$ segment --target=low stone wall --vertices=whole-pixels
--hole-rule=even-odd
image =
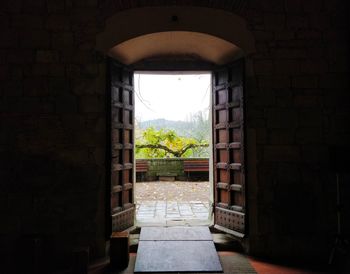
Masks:
[[[148,161],[148,172],[138,172],[136,169],[136,182],[147,181],[167,180],[192,181],[209,181],[209,172],[200,171],[190,172],[184,172],[184,160],[198,160],[204,158],[159,158],[155,159],[137,159],[136,161]]]

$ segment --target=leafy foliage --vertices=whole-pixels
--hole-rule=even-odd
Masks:
[[[165,130],[163,129],[157,130],[152,127],[150,127],[143,131],[141,137],[137,138],[136,143],[136,158],[153,158],[176,157],[191,157],[194,153],[202,148],[208,147],[208,142],[203,140],[199,141],[194,138],[184,137],[177,135],[174,130]]]

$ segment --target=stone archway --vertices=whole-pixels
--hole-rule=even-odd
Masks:
[[[120,61],[132,62],[136,62],[142,59],[156,55],[188,54],[193,55],[195,50],[199,56],[205,59],[213,61],[219,64],[228,62],[238,55],[243,55],[248,56],[255,51],[254,40],[252,34],[248,29],[245,20],[234,14],[221,10],[199,7],[149,7],[147,8],[139,8],[123,11],[116,14],[107,19],[104,31],[97,36],[97,42],[96,46],[97,50],[115,58]]]
[[[132,64],[148,58],[167,56],[194,56],[202,60],[218,65],[224,64],[243,56],[246,60],[246,80],[252,76],[252,67],[249,56],[255,52],[255,44],[253,36],[247,27],[245,20],[239,16],[226,11],[200,7],[175,7],[168,7],[138,8],[119,12],[107,19],[104,31],[97,36],[97,50],[125,64]],[[249,171],[253,173],[248,176],[249,180],[253,180],[256,186],[255,161],[248,158]],[[246,145],[254,150],[255,142],[254,136],[248,131],[246,135],[248,141]],[[257,216],[248,214],[250,223],[252,218],[254,223]],[[254,200],[249,194],[247,200]],[[256,204],[249,207],[254,208]]]

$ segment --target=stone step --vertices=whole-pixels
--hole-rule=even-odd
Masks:
[[[243,252],[243,249],[241,244],[239,241],[229,234],[220,232],[214,228],[210,227],[211,234],[217,251],[228,251]],[[137,252],[138,244],[140,236],[140,228],[136,228],[136,229],[130,232],[130,252]]]

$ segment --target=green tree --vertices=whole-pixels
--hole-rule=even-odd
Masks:
[[[188,157],[192,156],[195,151],[209,145],[207,141],[199,141],[193,138],[178,136],[174,130],[155,130],[152,126],[143,131],[141,136],[136,141],[136,158],[153,158],[176,157]]]

